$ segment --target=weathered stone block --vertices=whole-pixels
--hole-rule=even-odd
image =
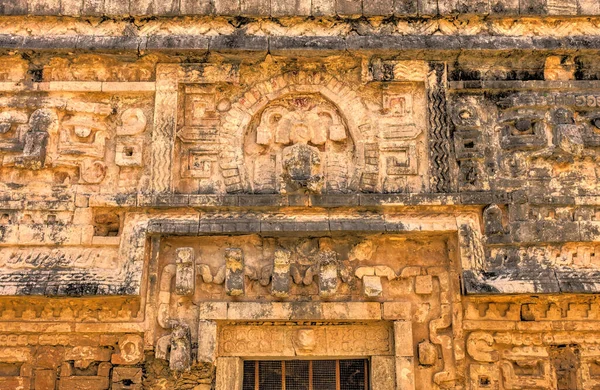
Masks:
[[[98,16],[103,14],[104,12],[104,4],[105,0],[87,0],[83,2],[82,15],[91,16]]]
[[[600,2],[599,2],[595,0],[578,0],[579,12],[579,14],[584,15],[596,15],[600,14]]]
[[[244,259],[242,250],[238,248],[227,248],[226,253],[226,273],[225,286],[227,294],[233,296],[243,295],[245,291]]]
[[[409,302],[383,302],[383,320],[410,320],[412,317],[412,304]]]
[[[395,362],[395,368],[396,380],[397,388],[411,390],[416,389],[415,384],[415,376],[414,357],[396,357]]]
[[[413,332],[412,327],[412,322],[408,321],[394,321],[395,356],[400,357],[405,357],[414,356]]]
[[[28,3],[28,14],[35,15],[55,15],[59,14],[60,10],[60,0],[51,0],[47,1],[43,0],[29,0]]]
[[[175,280],[175,290],[178,295],[187,296],[193,295],[195,287],[196,277],[195,268],[196,268],[193,248],[178,248],[176,252],[176,264],[177,268]]]
[[[520,10],[519,7],[519,0],[490,0],[490,12],[493,14],[505,14],[514,15],[518,14]]]
[[[363,288],[363,294],[367,297],[371,298],[381,296],[383,292],[383,289],[381,281],[381,277],[377,276],[365,276],[362,278]]]
[[[371,1],[367,0],[363,2],[363,13],[365,16],[374,15],[391,15],[394,11],[394,0],[389,0]]]
[[[427,341],[419,342],[417,349],[419,364],[425,366],[432,366],[436,364],[438,360],[437,350],[434,345]]]
[[[241,11],[239,12],[243,15],[256,16],[267,16],[271,14],[271,4],[270,0],[240,0],[240,7]]]
[[[371,358],[371,384],[373,390],[396,390],[395,381],[389,379],[395,377],[395,362],[393,357],[387,356],[375,356]]]
[[[214,0],[215,14],[220,15],[235,15],[239,14],[241,10],[240,7],[240,0]]]
[[[28,11],[28,7],[27,0],[14,0],[16,1],[9,0],[5,0],[0,2],[0,13],[4,15],[25,15]]]
[[[306,16],[311,14],[311,1],[305,0],[289,0],[291,1],[282,2],[276,1],[271,3],[271,13],[273,17],[280,16],[304,15]]]
[[[363,10],[362,9],[362,0],[336,0],[336,13],[339,15],[351,16],[354,15],[362,15]]]
[[[547,0],[520,0],[520,14],[524,15],[528,14],[532,14],[541,15],[548,13],[547,5]]]
[[[180,14],[185,15],[211,15],[214,11],[213,2],[210,0],[181,0],[180,9]]]
[[[290,251],[283,249],[276,249],[273,261],[273,271],[271,283],[272,284],[271,293],[275,296],[283,298],[289,295],[291,281],[290,268],[290,258],[291,254]]]
[[[55,370],[35,370],[34,375],[34,388],[37,390],[54,390],[56,383],[56,374]]]
[[[312,4],[312,12],[311,12],[313,16],[326,16],[335,15],[336,11],[336,0],[313,0],[311,4]]]
[[[433,279],[431,275],[425,275],[423,276],[416,276],[415,279],[415,293],[421,295],[428,295],[433,293]]]
[[[222,357],[217,359],[216,382],[216,390],[225,390],[238,389],[242,387],[243,379],[243,363],[242,359],[235,357]]]
[[[434,0],[419,0],[418,4],[419,8],[418,11],[419,15],[437,15],[438,13],[438,2]]]
[[[394,0],[394,5],[393,10],[395,15],[399,16],[410,15],[417,15],[419,0]]]
[[[198,362],[214,363],[217,355],[217,324],[213,321],[200,320],[198,330]]]
[[[115,15],[120,16],[125,15],[129,15],[129,1],[111,0],[104,0],[103,14],[108,15]]]

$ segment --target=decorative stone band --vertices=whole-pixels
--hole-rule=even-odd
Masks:
[[[137,51],[142,52],[158,50],[174,50],[193,51],[197,53],[214,52],[229,52],[233,51],[289,55],[293,53],[297,55],[326,55],[336,52],[366,50],[373,52],[395,50],[428,50],[451,51],[474,50],[555,50],[600,49],[600,36],[579,36],[563,37],[541,36],[465,36],[449,35],[445,36],[417,35],[374,35],[341,37],[321,36],[308,37],[304,36],[276,36],[270,37],[246,35],[221,35],[212,37],[189,35],[149,36],[68,36],[60,35],[28,36],[9,34],[0,34],[0,49],[54,50],[72,50]]]
[[[533,0],[521,1],[501,0],[483,1],[421,0],[416,1],[410,0],[302,0],[290,2],[271,0],[164,0],[137,0],[121,1],[111,0],[92,2],[77,0],[50,1],[38,0],[23,0],[17,1],[3,0],[0,4],[0,13],[4,15],[109,16],[169,16],[186,15],[269,16],[275,17],[296,16],[400,16],[465,14],[496,15],[597,15],[599,4],[594,0],[576,0],[568,2],[561,2],[549,0]]]

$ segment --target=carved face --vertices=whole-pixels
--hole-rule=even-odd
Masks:
[[[32,131],[39,132],[50,132],[52,126],[56,121],[54,113],[48,110],[42,109],[38,109],[32,113],[29,122]]]
[[[305,352],[305,353],[313,351],[316,345],[316,337],[315,333],[313,329],[299,329],[296,333],[295,342],[296,348],[301,352]]]

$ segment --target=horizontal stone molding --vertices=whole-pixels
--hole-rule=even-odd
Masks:
[[[243,0],[239,1],[221,0],[195,0],[169,1],[133,0],[118,2],[107,0],[90,3],[80,0],[45,1],[33,0],[15,1],[3,0],[0,4],[0,12],[5,15],[57,15],[80,16],[166,16],[189,15],[265,16],[281,17],[290,16],[329,16],[333,15],[346,16],[401,16],[465,14],[496,15],[598,15],[599,5],[597,0],[575,0],[564,5],[558,5],[550,0],[514,2],[509,0],[473,1],[460,1],[442,0],[438,1],[422,0],[415,1],[401,0],[366,0],[346,1],[322,0],[318,1],[304,0],[287,3],[282,3],[275,0]]]
[[[246,302],[202,302],[199,307],[200,319],[236,321],[271,321],[322,320],[337,321],[378,321],[382,319],[381,303],[375,302],[274,302],[268,303]]]
[[[468,36],[448,35],[444,36],[428,35],[374,35],[339,37],[321,36],[276,36],[272,37],[249,35],[222,35],[211,37],[187,35],[174,35],[163,37],[127,36],[64,36],[60,35],[28,36],[0,34],[0,48],[16,50],[56,50],[135,51],[144,52],[160,50],[168,50],[202,52],[246,52],[301,55],[317,54],[328,55],[333,52],[358,51],[383,52],[389,50],[424,50],[449,52],[471,50],[600,50],[600,37],[596,36],[553,37],[547,36]]]

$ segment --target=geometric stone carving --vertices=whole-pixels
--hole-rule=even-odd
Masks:
[[[351,161],[354,149],[347,130],[338,109],[321,96],[312,94],[297,94],[269,103],[256,120],[257,124],[251,127],[245,147],[245,162],[250,180],[251,191],[261,193],[284,192],[288,193],[301,192],[319,193],[324,184],[327,190],[343,192],[347,191],[350,180],[349,174],[351,170],[336,164],[337,160]],[[331,164],[323,165],[326,161],[331,161]]]
[[[221,356],[279,356],[283,357],[300,355],[323,356],[359,356],[388,355],[393,354],[392,342],[393,332],[389,325],[384,323],[377,323],[370,326],[351,325],[323,326],[247,326],[237,325],[221,327],[219,331],[219,352]]]

